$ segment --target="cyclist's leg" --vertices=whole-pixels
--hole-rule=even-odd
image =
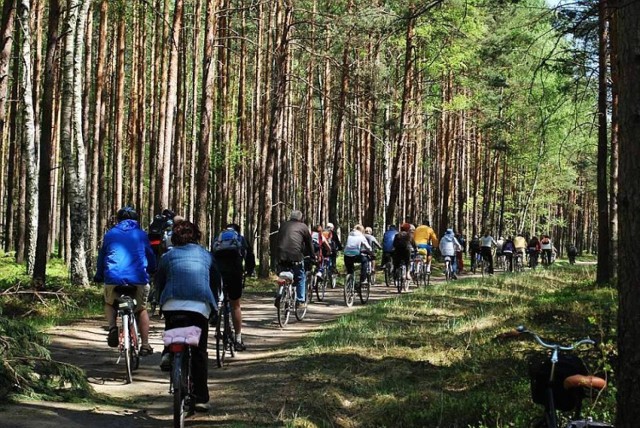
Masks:
[[[208,330],[209,326],[208,319],[201,314],[193,312],[183,312],[186,314],[190,314],[191,324],[201,328],[200,340],[197,348],[193,349],[192,354],[192,368],[193,390],[196,404],[209,402],[208,377],[208,365],[207,348]]]
[[[345,267],[347,274],[353,274],[354,272],[355,257],[353,256],[349,256],[345,255],[344,257],[344,261]]]
[[[135,296],[134,297],[137,303],[136,308],[136,317],[139,325],[141,340],[141,355],[143,356],[152,354],[153,350],[149,344],[149,317],[147,309],[147,305],[150,287],[149,284],[145,284],[136,286]]]
[[[297,298],[298,302],[306,302],[306,274],[303,263],[293,265],[292,269],[294,277],[294,282],[296,286],[296,290]]]
[[[104,304],[105,317],[108,323],[109,329],[107,340],[109,347],[117,347],[119,338],[118,333],[117,321],[116,320],[117,312],[114,305],[116,300],[115,289],[116,286],[104,284],[104,294],[105,306]]]

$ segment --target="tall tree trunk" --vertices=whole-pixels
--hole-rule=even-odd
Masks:
[[[124,133],[125,119],[125,83],[126,79],[125,72],[125,58],[126,36],[127,29],[126,20],[126,11],[124,7],[120,14],[117,31],[116,80],[117,78],[115,108],[115,123],[116,129],[113,150],[113,170],[112,174],[114,186],[112,212],[115,212],[123,206],[124,164],[124,155],[125,137]],[[129,204],[130,200],[125,202]]]
[[[289,33],[291,26],[292,5],[288,0],[280,0],[277,4],[279,17],[277,23],[279,31],[277,43],[275,47],[274,67],[271,73],[272,80],[270,102],[270,118],[266,158],[266,167],[260,206],[261,221],[260,260],[260,277],[267,278],[269,273],[270,240],[272,212],[273,173],[276,160],[276,155],[278,144],[278,134],[281,124],[282,113],[284,106],[288,76],[286,72],[289,50]]]
[[[608,282],[611,278],[610,239],[608,189],[608,176],[607,172],[608,156],[607,105],[607,54],[608,34],[606,18],[607,0],[599,0],[599,49],[598,96],[598,143],[597,166],[598,226],[598,260],[596,281],[601,284]]]
[[[15,0],[4,0],[3,4],[1,21],[0,26],[0,146],[4,147],[7,112],[7,99],[9,84],[9,69],[14,38],[13,37],[15,17]],[[4,226],[5,226],[3,235],[5,252],[8,252],[13,246],[12,238],[13,236],[13,185],[15,173],[15,161],[14,163],[16,142],[11,138],[8,142],[9,146],[7,168],[8,170],[6,186],[7,199],[5,208],[3,212],[5,217]],[[5,194],[2,191],[0,198]]]
[[[610,228],[611,273],[613,277],[617,277],[618,262],[619,258],[618,253],[618,237],[619,233],[618,222],[618,192],[619,158],[618,135],[619,131],[618,114],[618,103],[619,97],[617,67],[617,20],[616,16],[617,12],[614,8],[608,8],[610,28],[610,58],[611,80],[611,136],[610,151],[611,155],[610,162],[609,214]]]
[[[88,285],[88,276],[86,266],[86,257],[84,248],[87,216],[86,191],[86,172],[84,160],[85,153],[81,130],[81,81],[82,75],[79,71],[83,53],[83,32],[86,15],[87,1],[69,0],[65,25],[66,38],[62,68],[62,108],[61,117],[63,158],[65,169],[65,191],[69,202],[71,239],[70,275],[72,284],[84,286]]]
[[[203,85],[201,104],[201,117],[198,150],[198,161],[197,172],[194,221],[203,233],[203,236],[208,236],[207,230],[208,222],[209,193],[211,150],[211,135],[213,116],[214,101],[215,65],[213,56],[216,30],[215,26],[216,0],[207,0],[205,26],[205,39],[203,61],[202,65],[203,71],[202,81]]]
[[[638,59],[638,50],[640,46],[640,32],[637,27],[640,20],[640,2],[632,2],[617,0],[615,4],[617,12],[616,40],[617,54],[616,70],[619,93],[618,113],[619,127],[619,177],[618,210],[620,231],[619,242],[619,258],[625,262],[618,267],[619,287],[618,333],[617,400],[617,418],[615,426],[619,428],[631,428],[637,426],[640,415],[640,373],[640,329],[640,312],[637,305],[640,300],[640,288],[637,283],[640,276],[640,252],[636,249],[640,238],[640,224],[637,219],[640,208],[640,182],[637,175],[640,170],[640,121],[638,115],[638,101],[640,97],[640,63]]]
[[[26,162],[27,171],[26,184],[27,205],[26,210],[26,251],[27,273],[32,276],[34,268],[37,237],[38,215],[38,162],[35,141],[35,124],[32,89],[32,69],[31,46],[30,15],[31,0],[21,0],[18,6],[18,13],[22,34],[21,44],[22,70],[22,77],[21,81],[23,109],[23,144],[25,149],[23,162]]]
[[[51,207],[51,176],[53,148],[54,144],[52,129],[54,121],[54,95],[57,78],[55,59],[58,45],[60,8],[59,0],[49,0],[49,8],[47,38],[47,46],[44,69],[44,83],[43,88],[41,133],[40,140],[40,157],[39,174],[38,231],[33,280],[37,288],[45,283],[49,243]]]
[[[411,17],[408,21],[407,26],[405,42],[404,74],[403,87],[403,91],[401,103],[401,108],[399,120],[398,141],[392,169],[391,184],[391,189],[385,218],[387,224],[393,224],[395,216],[397,202],[399,197],[400,187],[400,183],[401,163],[404,156],[406,141],[406,132],[405,127],[407,119],[409,97],[411,92],[413,61],[413,45],[415,18]],[[409,13],[413,16],[413,10]]]

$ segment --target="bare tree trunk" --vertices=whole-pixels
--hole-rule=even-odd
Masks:
[[[619,154],[618,135],[619,131],[618,114],[618,103],[619,97],[617,67],[617,27],[616,16],[617,12],[614,8],[609,8],[610,38],[611,86],[612,93],[611,96],[611,136],[610,151],[611,155],[610,162],[609,214],[610,226],[610,238],[611,274],[613,278],[617,278],[617,273],[619,261],[618,250],[618,238],[619,234],[618,221],[618,196]]]
[[[2,11],[2,20],[0,24],[0,144],[4,146],[7,111],[7,97],[9,85],[9,69],[14,38],[13,38],[15,15],[15,0],[4,0]],[[3,238],[4,236],[4,249],[7,253],[13,246],[13,196],[15,169],[15,151],[16,143],[12,138],[8,142],[9,146],[7,167],[8,171],[6,184],[7,200],[5,208],[3,212],[5,216]],[[5,193],[3,192],[0,197]]]
[[[599,0],[599,45],[598,104],[598,153],[597,160],[598,230],[598,260],[596,281],[600,284],[608,282],[611,278],[610,241],[608,189],[608,177],[607,173],[608,155],[607,108],[607,55],[608,33],[606,20],[607,0]]]
[[[34,268],[37,237],[38,215],[38,161],[35,140],[35,124],[32,89],[32,68],[30,19],[30,0],[21,0],[18,6],[18,13],[22,34],[21,44],[22,70],[22,77],[21,81],[23,109],[23,140],[25,157],[22,162],[26,162],[27,171],[26,184],[27,201],[26,212],[26,223],[27,227],[26,238],[26,251],[27,273],[32,276]]]
[[[65,31],[66,37],[62,72],[63,70],[62,110],[61,117],[63,157],[65,169],[65,187],[70,209],[71,249],[70,264],[71,282],[76,285],[86,286],[89,282],[86,267],[86,257],[84,248],[87,217],[85,153],[81,130],[81,123],[82,111],[81,107],[82,75],[79,71],[83,55],[83,41],[84,27],[88,5],[87,1],[69,0],[65,25]]]
[[[403,90],[399,123],[398,140],[395,157],[393,162],[391,190],[386,215],[386,224],[392,224],[395,217],[395,212],[400,190],[400,183],[401,163],[404,156],[406,141],[406,132],[405,127],[407,119],[408,105],[412,82],[413,58],[413,45],[415,18],[409,18],[407,25],[405,44],[404,73]]]
[[[49,0],[49,8],[47,38],[47,48],[44,69],[44,78],[42,108],[42,117],[40,143],[40,157],[39,174],[38,231],[33,279],[36,287],[42,286],[46,279],[46,267],[48,256],[51,209],[51,173],[53,157],[53,149],[54,145],[52,129],[55,117],[54,106],[54,95],[57,78],[55,58],[58,46],[60,7],[58,0]]]
[[[117,73],[115,120],[116,126],[114,146],[113,163],[113,172],[112,174],[114,186],[112,212],[115,212],[123,206],[123,196],[124,170],[123,172],[125,137],[124,133],[125,111],[125,67],[126,27],[125,11],[123,8],[118,24],[117,34],[116,75]]]

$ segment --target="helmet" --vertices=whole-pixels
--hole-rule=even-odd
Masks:
[[[334,224],[330,222],[328,223],[327,224],[326,229],[330,231],[334,230]]]
[[[117,212],[117,220],[119,221],[128,220],[133,220],[137,221],[138,219],[138,215],[134,208],[130,206],[126,206],[122,208]]]

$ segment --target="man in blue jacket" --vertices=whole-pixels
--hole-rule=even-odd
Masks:
[[[382,266],[384,266],[387,262],[391,260],[392,254],[394,249],[393,246],[393,242],[395,237],[398,233],[398,231],[394,225],[389,225],[388,230],[384,233],[383,238],[383,245],[382,243],[383,251]]]
[[[98,257],[97,266],[94,282],[104,282],[105,315],[109,325],[109,331],[107,341],[109,346],[117,348],[119,340],[118,329],[116,322],[116,310],[114,304],[119,296],[116,292],[116,287],[130,287],[132,295],[137,302],[135,310],[139,324],[142,344],[140,348],[140,356],[152,355],[153,350],[149,344],[149,318],[146,307],[149,294],[149,274],[156,270],[156,259],[147,235],[139,226],[137,212],[130,207],[124,207],[118,211],[117,216],[118,223],[105,234]]]

